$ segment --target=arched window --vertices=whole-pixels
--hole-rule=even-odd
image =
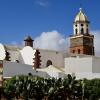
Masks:
[[[77,27],[77,23],[75,26]]]
[[[87,26],[88,28],[88,23]]]
[[[80,49],[78,49],[78,54],[80,54]]]
[[[75,32],[76,36],[78,32],[77,28],[76,27]]]
[[[74,50],[71,52],[75,53],[75,50]]]
[[[52,61],[50,60],[48,60],[46,64],[47,67],[51,65],[52,65]]]
[[[82,27],[85,25],[81,24]]]
[[[81,28],[81,34],[84,34],[84,30],[85,29]]]
[[[88,27],[86,30],[87,35],[89,32],[88,31]]]

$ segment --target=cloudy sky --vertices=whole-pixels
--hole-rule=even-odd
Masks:
[[[0,0],[0,42],[6,44],[21,45],[22,42],[25,36],[30,35],[31,35],[34,40],[34,46],[37,48],[49,49],[58,50],[66,50],[68,47],[68,40],[69,35],[73,34],[73,30],[72,26],[74,19],[75,16],[79,10],[80,7],[82,7],[84,11],[91,23],[90,25],[91,27],[91,34],[92,32],[95,36],[95,49],[98,54],[100,54],[99,51],[100,51],[99,47],[100,39],[99,40],[100,34],[100,15],[99,11],[100,7],[100,1],[98,0]]]

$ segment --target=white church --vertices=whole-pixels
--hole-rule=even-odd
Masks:
[[[67,74],[71,74],[76,76],[77,79],[84,78],[92,79],[93,78],[100,78],[100,57],[96,57],[95,55],[94,44],[94,36],[91,32],[90,34],[90,23],[87,17],[84,13],[81,7],[78,13],[75,17],[73,25],[73,34],[71,34],[70,39],[70,43],[69,52],[68,54],[66,49],[66,53],[61,52],[57,51],[49,50],[37,49],[33,47],[33,39],[29,36],[27,36],[24,40],[24,47],[18,47],[9,45],[5,45],[1,43],[0,44],[0,84],[2,84],[3,79],[11,78],[12,77],[16,75],[27,75],[30,73],[33,75],[40,76],[45,78],[52,77],[58,78],[61,77],[61,78],[66,77]]]

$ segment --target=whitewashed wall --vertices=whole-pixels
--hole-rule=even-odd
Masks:
[[[77,73],[88,72],[92,72],[92,57],[80,57],[82,58],[78,57],[67,57],[69,58],[65,58],[65,69],[66,73]]]
[[[27,74],[32,73],[32,75],[40,76],[46,78],[50,77],[46,72],[42,72],[34,70],[33,70],[31,65],[22,64],[13,62],[4,61],[3,64],[3,77],[12,77],[16,75],[29,75]]]
[[[86,56],[88,57],[73,57],[65,58],[65,69],[66,73],[70,73],[70,74],[74,73],[77,79],[88,78],[86,79],[100,78],[100,57],[90,56]]]
[[[34,53],[35,55],[36,50],[33,50],[33,48],[29,46],[24,47],[21,51],[20,49],[20,56],[19,60],[20,58],[20,63],[31,65],[33,65],[33,58],[35,57]]]
[[[36,49],[33,49],[33,48],[29,46],[25,46],[24,48],[20,48],[12,46],[7,46],[6,44],[5,48],[6,47],[5,49],[2,43],[0,48],[1,52],[4,51],[4,53],[2,53],[1,54],[2,57],[2,54],[4,54],[3,57],[5,54],[6,49],[8,51],[10,55],[9,54],[11,62],[16,62],[17,59],[19,62],[19,63],[24,64],[33,65],[34,60],[33,62],[34,55],[36,51]],[[39,49],[41,58],[39,59],[43,62],[41,62],[41,66],[39,67],[46,67],[47,61],[50,60],[51,60],[54,66],[60,67],[64,67],[64,55],[65,57],[64,53],[56,51],[51,50],[47,50]],[[4,49],[5,50],[2,50],[2,46]],[[5,58],[4,56],[3,60]]]
[[[16,62],[16,60],[19,60],[19,50],[6,50],[8,51],[10,55],[8,56],[10,56],[10,60],[13,62]]]
[[[100,78],[100,73],[94,73],[90,72],[92,73],[88,73],[82,72],[84,73],[75,73],[76,79],[84,79],[85,78],[89,79]]]
[[[100,57],[93,57],[92,63],[93,62],[92,72],[95,73],[100,73]]]
[[[46,64],[48,60],[51,60],[54,66],[60,67],[64,67],[64,57],[63,53],[55,51],[49,50],[40,50],[42,49],[39,50],[40,52],[42,62],[40,67],[46,67]]]
[[[48,60],[51,60],[54,66],[63,67],[64,67],[64,54],[60,52],[49,50],[45,50],[39,49],[41,58],[40,57],[41,62],[41,66],[39,67],[43,68],[46,67],[46,64]],[[20,52],[20,63],[29,64],[29,65],[33,65],[34,60],[33,62],[34,55],[36,51],[36,50],[28,46],[26,47],[24,47]]]
[[[14,62],[4,61],[3,62],[3,77],[6,78],[12,77],[16,75],[28,75],[30,73],[33,75],[42,77],[47,78],[53,77],[58,78],[67,76],[65,75],[67,74],[65,74],[61,72],[53,72],[52,70],[50,71],[46,71],[48,72],[44,71],[34,70],[33,69],[31,65],[22,64]]]

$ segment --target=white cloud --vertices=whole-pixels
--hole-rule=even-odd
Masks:
[[[96,30],[98,31],[94,31],[90,32],[94,35],[94,45],[95,49],[94,47],[95,51],[95,55],[100,56],[100,30]]]
[[[40,6],[45,7],[49,5],[49,4],[48,0],[37,0],[34,2]]]
[[[34,46],[35,48],[46,49],[52,50],[63,51],[68,51],[69,43],[69,39],[68,38],[64,38],[64,36],[60,33],[56,31],[52,31],[50,32],[45,32],[41,33],[41,35],[36,38],[35,37]],[[95,46],[94,50],[95,48],[95,54],[96,56],[100,56],[100,32],[98,29],[97,31],[93,31],[91,32],[94,36],[94,48]]]
[[[67,40],[68,41],[67,39],[63,37],[63,35],[56,31],[52,31],[50,32],[45,32],[41,33],[41,35],[39,37],[35,38],[34,45],[35,48],[47,49],[52,50],[63,51],[67,51],[68,44]]]
[[[44,49],[52,50],[61,51],[68,51],[69,45],[69,41],[68,37],[66,38],[60,33],[57,31],[52,31],[50,32],[42,32],[40,36],[36,37],[34,40],[34,46],[35,48]],[[91,32],[94,36],[94,44],[95,54],[96,56],[100,56],[100,30],[96,30],[98,31],[91,31]],[[18,41],[12,41],[11,44],[15,46],[19,46],[19,44],[21,48],[22,45],[20,45],[21,43],[16,42]]]

